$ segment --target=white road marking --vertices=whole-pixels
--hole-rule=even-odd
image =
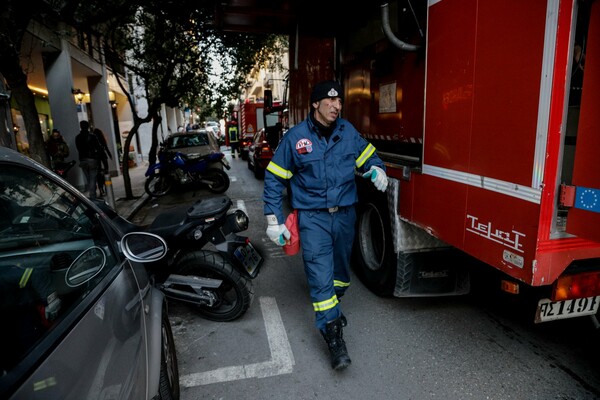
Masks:
[[[180,377],[180,385],[187,387],[193,387],[215,383],[231,381],[252,378],[262,378],[291,373],[295,364],[293,355],[281,317],[274,297],[260,297],[260,304],[265,324],[266,332],[271,354],[271,359],[265,362],[236,366],[225,367],[210,371],[199,373],[190,374]]]
[[[236,208],[243,211],[247,214],[248,214],[247,210],[246,209],[244,200],[240,200],[242,199],[236,201]]]

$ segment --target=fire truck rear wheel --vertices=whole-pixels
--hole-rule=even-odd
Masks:
[[[396,269],[397,261],[394,253],[390,225],[385,196],[373,192],[369,198],[375,201],[360,203],[357,209],[357,224],[355,240],[353,248],[352,267],[359,278],[368,289],[378,296],[389,297],[393,295],[396,282]]]

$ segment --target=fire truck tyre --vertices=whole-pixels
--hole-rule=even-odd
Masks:
[[[230,181],[229,177],[226,172],[220,169],[214,168],[208,168],[202,175],[202,180],[207,184],[209,192],[216,193],[224,193],[228,189],[230,185]]]
[[[353,248],[352,267],[359,278],[368,289],[378,296],[389,297],[393,295],[396,282],[396,273],[397,259],[394,253],[388,213],[384,194],[373,193],[371,198],[376,201],[360,203],[357,209],[357,222],[355,242]]]

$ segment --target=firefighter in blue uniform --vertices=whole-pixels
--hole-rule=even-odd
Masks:
[[[332,369],[343,369],[351,363],[343,337],[342,327],[346,325],[346,319],[340,309],[339,301],[350,284],[350,269],[349,265],[355,228],[356,215],[354,206],[358,199],[355,178],[355,173],[370,179],[378,190],[385,191],[387,186],[387,178],[382,160],[377,156],[374,146],[365,140],[350,122],[339,117],[343,100],[343,93],[340,84],[334,81],[323,81],[314,86],[311,96],[311,111],[307,119],[289,130],[282,139],[267,169],[264,181],[264,210],[267,220],[267,236],[281,247],[291,236],[284,223],[285,219],[282,210],[282,192],[288,183],[292,193],[292,207],[298,211],[298,224],[305,270],[315,313],[315,323],[329,347]]]

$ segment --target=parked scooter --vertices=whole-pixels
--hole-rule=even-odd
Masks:
[[[191,206],[185,206],[169,210],[160,214],[147,229],[134,224],[120,216],[103,201],[97,201],[104,211],[124,233],[144,231],[161,236],[167,243],[169,248],[167,256],[157,263],[147,265],[148,270],[152,273],[156,286],[162,290],[168,298],[193,305],[200,314],[207,319],[215,321],[232,321],[242,316],[250,306],[254,295],[252,281],[258,274],[264,258],[251,243],[248,237],[236,234],[248,228],[249,218],[243,210],[231,210],[232,202],[226,194],[213,197],[200,199]],[[122,248],[126,255],[135,257],[133,249]],[[215,250],[204,249],[211,242]]]
[[[216,152],[195,158],[191,158],[182,153],[167,151],[162,147],[158,154],[158,162],[149,166],[146,175],[145,191],[152,197],[160,197],[170,192],[176,184],[189,184],[196,183],[205,185],[212,193],[223,193],[229,188],[230,182],[229,176],[222,169],[215,166],[219,162],[225,169],[230,169],[230,165],[225,158],[224,154],[220,152]]]

